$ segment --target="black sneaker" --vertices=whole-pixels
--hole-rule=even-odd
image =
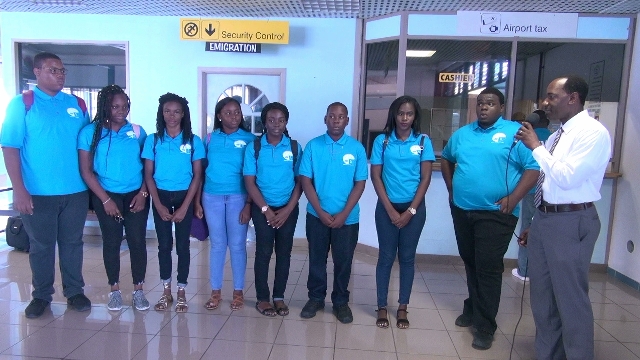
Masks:
[[[25,309],[25,316],[28,318],[37,318],[41,316],[44,312],[45,311],[47,306],[51,303],[45,300],[34,298]]]
[[[333,312],[336,317],[341,323],[346,324],[350,323],[353,321],[353,317],[352,312],[348,304],[344,304],[337,307],[334,307]]]
[[[75,310],[80,312],[87,311],[91,309],[91,303],[89,299],[83,294],[77,294],[67,299],[67,304],[73,308]]]
[[[455,325],[461,327],[468,327],[472,325],[472,317],[468,315],[465,314],[461,314],[463,315],[458,316],[455,321]]]
[[[309,318],[313,318],[316,314],[318,310],[324,309],[325,305],[323,302],[319,302],[314,300],[308,300],[304,307],[303,308],[300,314],[300,317],[308,319]]]
[[[474,332],[473,337],[472,348],[479,350],[486,350],[491,348],[494,337],[492,334],[479,330]]]

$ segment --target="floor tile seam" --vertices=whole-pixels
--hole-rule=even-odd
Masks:
[[[637,358],[640,358],[640,356],[638,355],[631,349],[626,345],[628,343],[624,342],[623,342],[617,341],[623,346]]]

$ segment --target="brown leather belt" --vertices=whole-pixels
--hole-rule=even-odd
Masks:
[[[539,206],[538,209],[543,212],[548,213],[568,212],[584,210],[589,208],[593,206],[593,202],[586,202],[588,203],[570,204],[544,204]]]

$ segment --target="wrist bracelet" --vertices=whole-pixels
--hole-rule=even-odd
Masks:
[[[110,196],[108,199],[101,203],[104,205],[108,202],[112,200],[111,199]]]

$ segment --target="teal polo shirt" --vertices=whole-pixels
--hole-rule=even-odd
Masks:
[[[453,177],[453,204],[465,210],[499,210],[499,205],[494,203],[513,192],[525,170],[539,170],[539,166],[533,157],[531,151],[520,141],[511,149],[516,132],[520,129],[520,124],[505,120],[501,117],[490,127],[484,130],[476,121],[457,130],[451,137],[442,152],[442,157],[451,162],[457,164]],[[519,204],[513,209],[513,215],[518,216],[519,212]]]
[[[386,135],[384,134],[377,136],[374,142],[370,161],[372,165],[383,165],[382,170],[382,180],[387,194],[391,203],[404,203],[412,201],[416,193],[420,180],[420,172],[421,162],[426,161],[435,161],[435,155],[433,151],[432,143],[427,135],[417,134],[413,133],[404,141],[397,138],[395,131],[390,134],[388,143],[384,152],[384,160],[382,156],[383,145]],[[421,140],[424,135],[424,142],[422,148],[420,145]]]
[[[60,91],[54,96],[50,96],[36,87],[33,91],[34,95],[34,102],[27,113],[21,94],[15,97],[8,104],[5,118],[0,136],[0,143],[1,147],[16,148],[20,150],[22,175],[25,187],[30,194],[47,196],[72,194],[87,190],[87,186],[81,178],[76,145],[80,130],[89,123],[89,116],[82,111],[78,104],[78,100],[73,96]]]
[[[269,206],[277,207],[286,205],[290,199],[293,190],[295,186],[295,178],[298,174],[302,152],[301,146],[297,143],[297,157],[295,165],[291,145],[291,139],[284,135],[280,141],[275,147],[267,142],[267,136],[263,135],[260,140],[261,146],[258,159],[255,159],[255,151],[253,142],[247,145],[244,157],[243,174],[246,176],[256,176],[256,184],[265,200]]]
[[[147,134],[140,126],[140,137],[137,136],[131,123],[128,122],[117,131],[110,131],[103,127],[101,133],[101,137],[96,148],[94,156],[93,169],[102,188],[107,191],[115,193],[127,193],[140,189],[143,178],[143,164],[140,156]],[[93,123],[84,127],[79,134],[77,148],[89,152],[97,123]]]
[[[157,139],[154,152],[154,144],[155,136],[148,136],[145,141],[142,154],[142,158],[151,160],[155,162],[155,167],[154,178],[157,188],[168,191],[176,191],[187,190],[193,178],[193,174],[192,161],[200,160],[205,157],[205,152],[203,144],[201,140],[197,135],[193,135],[193,144],[187,143],[183,145],[182,132],[174,138],[170,137],[165,130],[164,139]]]
[[[256,137],[251,133],[244,130],[240,129],[233,133],[229,134],[224,133],[221,129],[216,129],[208,135],[206,145],[208,164],[205,174],[204,192],[209,194],[216,195],[247,194],[243,178],[243,168],[244,154],[246,147],[252,143]]]
[[[311,140],[306,146],[300,164],[299,175],[312,179],[319,199],[321,208],[333,216],[344,209],[349,195],[354,186],[354,181],[365,181],[368,177],[367,157],[364,148],[360,142],[345,134],[338,141],[334,140],[326,133]],[[349,225],[359,223],[359,207],[357,203],[346,219],[345,224]],[[318,217],[312,205],[308,203],[306,212]]]

